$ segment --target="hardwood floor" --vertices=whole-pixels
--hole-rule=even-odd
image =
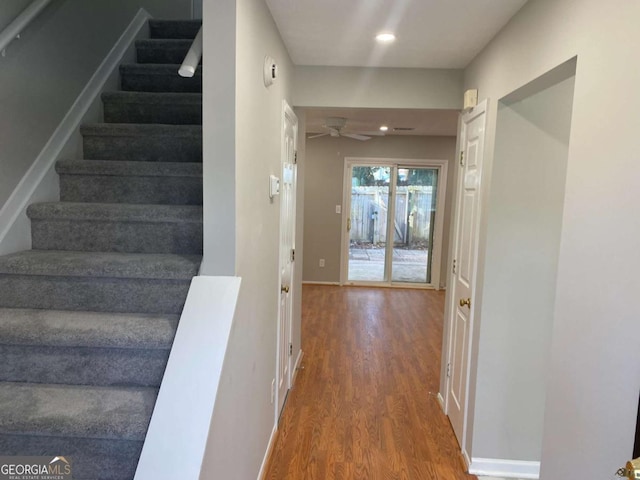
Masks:
[[[295,387],[290,391],[265,479],[334,480],[364,479],[369,480],[471,480],[477,477],[465,474],[453,432],[435,397],[439,384],[444,292],[412,290],[304,285],[303,292],[302,332],[303,367],[298,373]]]

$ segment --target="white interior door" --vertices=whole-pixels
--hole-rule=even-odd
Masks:
[[[455,219],[456,227],[454,245],[453,270],[450,283],[451,292],[449,310],[449,354],[447,400],[447,412],[459,443],[464,448],[466,429],[466,415],[471,339],[473,324],[474,287],[476,278],[480,193],[486,117],[486,101],[463,115],[461,124],[457,200]]]
[[[293,305],[293,267],[295,259],[295,229],[296,175],[296,152],[298,121],[293,111],[285,101],[283,109],[283,136],[282,165],[280,185],[280,252],[279,256],[280,276],[280,290],[279,297],[280,301],[278,325],[278,357],[277,361],[276,392],[276,416],[280,414],[285,403],[291,380],[291,364],[292,356],[291,333]]]

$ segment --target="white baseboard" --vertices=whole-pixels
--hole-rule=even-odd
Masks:
[[[277,434],[277,423],[273,428],[269,441],[266,452],[261,465],[257,479],[258,480],[264,480],[266,473],[266,469],[274,447],[276,442]]]
[[[29,204],[40,201],[56,201],[59,195],[58,178],[55,172],[55,163],[74,140],[74,135],[78,135],[78,130],[86,115],[94,105],[107,82],[113,75],[125,54],[151,15],[141,8],[90,79],[24,176],[17,185],[0,211],[0,255],[31,248],[31,238],[30,223],[25,212]]]
[[[471,461],[469,456],[465,449],[463,448],[461,451],[461,452],[463,459],[467,471],[468,473],[471,465]]]
[[[299,350],[295,364],[293,372],[293,375],[291,383],[291,385],[292,389],[295,384],[295,381],[297,377],[298,372],[301,366],[304,354],[302,350]]]
[[[530,479],[538,479],[540,472],[540,462],[497,459],[478,458],[473,457],[469,466],[469,473],[480,476],[486,476],[507,478]]]
[[[315,285],[323,285],[340,286],[340,282],[330,282],[312,281],[305,281],[301,282],[304,284]]]
[[[440,392],[438,392],[437,396],[437,400],[442,410],[442,411],[446,413],[445,408],[444,398]]]

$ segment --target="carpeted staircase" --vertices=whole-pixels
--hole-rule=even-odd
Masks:
[[[62,160],[55,166],[60,178],[60,202],[33,204],[27,212],[32,224],[33,249],[0,257],[0,455],[37,455],[64,456],[72,461],[74,479],[132,480],[191,278],[198,273],[202,250],[202,124],[201,68],[191,80],[178,77],[177,70],[200,26],[199,22],[150,21],[151,39],[136,41],[137,64],[120,66],[122,91],[103,93],[104,123],[82,126],[84,160]]]

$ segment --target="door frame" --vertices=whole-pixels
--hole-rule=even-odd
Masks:
[[[274,401],[275,417],[276,425],[286,402],[286,397],[291,387],[292,377],[292,354],[291,349],[293,314],[293,298],[296,293],[294,280],[295,268],[295,257],[291,251],[284,251],[282,247],[282,239],[285,215],[284,206],[280,196],[279,209],[279,249],[277,275],[277,300],[278,307],[276,323],[277,327],[276,338],[276,366],[274,392],[273,397]],[[292,248],[295,252],[296,238],[296,219],[297,167],[296,162],[299,127],[298,118],[290,105],[283,99],[281,127],[281,146],[280,177],[284,180],[284,170],[285,164],[290,164],[290,159],[287,155],[288,151],[286,134],[287,122],[291,122],[294,134],[293,172],[292,203],[290,221],[290,226],[292,238]],[[291,276],[288,287],[286,306],[288,313],[285,328],[286,336],[288,345],[282,343],[281,321],[282,309],[282,269],[283,261],[286,257],[291,258]],[[281,382],[280,375],[281,367],[282,349],[288,350],[285,355],[288,363],[287,376],[283,379],[287,387],[284,400],[280,409],[281,398],[279,386]]]
[[[444,378],[444,399],[439,397],[445,414],[449,416],[450,400],[450,385],[449,366],[452,361],[453,323],[456,312],[456,301],[455,286],[456,274],[452,274],[453,260],[456,254],[459,235],[459,219],[461,212],[460,196],[465,181],[459,169],[456,181],[454,201],[454,213],[452,218],[453,234],[450,243],[448,265],[451,273],[447,279],[447,293],[445,303],[443,341],[443,359],[445,363],[442,367],[441,371]],[[469,313],[469,325],[467,337],[465,376],[464,380],[466,389],[465,402],[463,408],[463,430],[462,437],[459,441],[462,454],[468,468],[470,464],[470,459],[466,450],[468,427],[468,413],[471,371],[471,364],[476,314],[480,310],[481,302],[476,294],[478,281],[477,277],[482,214],[482,207],[486,184],[483,180],[486,172],[486,166],[484,157],[478,181],[477,213],[475,221],[476,237],[473,247],[474,257],[471,287],[471,301],[472,307]],[[480,115],[485,115],[485,125],[483,143],[483,148],[479,154],[485,156],[486,136],[486,127],[488,111],[488,99],[485,99],[472,109],[461,113],[458,131],[458,142],[455,159],[459,160],[465,152],[467,125]],[[458,160],[456,167],[461,166]]]
[[[446,205],[448,160],[438,159],[413,159],[369,157],[345,157],[344,161],[343,184],[343,203],[341,223],[340,274],[340,285],[381,286],[399,288],[422,288],[440,290],[440,285],[442,258],[442,246],[444,223],[444,213]],[[392,167],[392,177],[390,181],[395,184],[398,166],[434,168],[438,170],[438,186],[436,198],[436,210],[433,237],[433,251],[428,253],[432,256],[431,284],[400,282],[393,282],[390,277],[388,281],[380,282],[358,282],[348,281],[349,235],[347,228],[347,221],[350,215],[351,197],[351,179],[350,172],[352,167],[357,164],[370,165],[387,165]],[[395,211],[395,199],[390,187],[390,197],[389,211]],[[391,264],[392,258],[386,258],[386,269]],[[389,239],[389,231],[392,226],[387,225],[387,236]]]

